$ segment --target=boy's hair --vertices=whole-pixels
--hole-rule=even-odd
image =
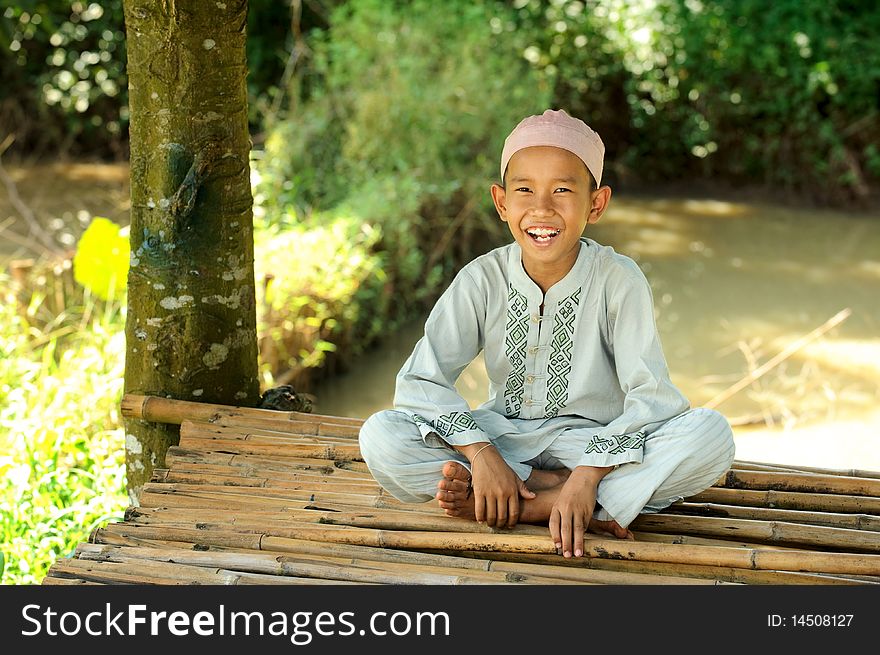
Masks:
[[[590,179],[590,192],[599,186],[602,176],[605,147],[599,135],[582,121],[569,115],[563,110],[546,110],[543,114],[530,116],[522,120],[506,138],[502,152],[500,169],[503,185],[506,189],[506,172],[511,157],[519,150],[534,146],[550,146],[562,148],[576,155],[586,166]]]

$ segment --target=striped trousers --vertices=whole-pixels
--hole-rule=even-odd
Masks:
[[[593,517],[599,520],[615,519],[624,528],[640,513],[657,512],[674,502],[703,491],[714,483],[732,465],[735,450],[732,432],[727,420],[716,411],[697,407],[671,419],[645,437],[643,462],[623,464],[610,472],[600,481],[597,492],[597,509]],[[385,410],[371,416],[363,425],[359,437],[361,453],[374,478],[386,490],[402,502],[419,503],[434,499],[445,462],[455,461],[470,469],[469,461],[454,449],[427,445],[416,424],[405,412]],[[575,469],[586,446],[586,437],[563,433],[542,454],[526,462],[511,461],[500,449],[500,454],[522,480],[527,480],[533,469]]]

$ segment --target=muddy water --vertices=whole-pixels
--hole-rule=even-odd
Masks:
[[[799,210],[751,203],[688,199],[655,199],[616,196],[601,223],[591,227],[587,235],[634,258],[645,271],[654,291],[657,321],[673,380],[696,406],[704,404],[845,308],[853,312],[841,325],[797,350],[790,358],[717,407],[738,425],[735,429],[739,458],[818,466],[880,469],[880,216],[816,210]],[[124,225],[128,221],[128,169],[126,165],[60,164],[25,168],[5,167],[22,201],[59,248],[71,247],[93,215],[105,216]],[[363,417],[391,405],[395,375],[421,333],[422,321],[417,321],[356,362],[350,372],[318,387],[316,412]],[[11,201],[5,185],[0,185],[0,261],[37,255],[40,246]],[[456,386],[472,406],[484,401],[486,390],[485,372],[479,359],[463,373]]]
[[[723,201],[616,197],[602,221],[589,229],[587,235],[636,259],[653,287],[658,327],[673,380],[696,406],[703,405],[847,307],[853,312],[842,324],[810,342],[752,384],[716,407],[734,422],[739,458],[813,466],[880,469],[880,217]],[[318,412],[362,417],[392,404],[394,376],[421,334],[421,322],[417,322],[376,351],[364,356],[351,372],[317,388]],[[456,386],[472,407],[484,401],[488,381],[479,359],[464,371]]]

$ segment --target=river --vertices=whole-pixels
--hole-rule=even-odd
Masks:
[[[836,468],[880,468],[880,216],[863,213],[789,207],[752,201],[628,196],[616,195],[601,222],[588,228],[587,235],[637,260],[651,283],[655,299],[657,322],[672,378],[695,406],[702,405],[794,345],[843,309],[852,310],[845,322],[794,350],[792,355],[716,407],[736,424],[737,458]],[[71,247],[92,216],[100,214],[125,225],[129,210],[127,166],[82,163],[6,169],[24,204],[60,247]],[[362,417],[391,406],[395,375],[421,334],[423,318],[387,338],[382,345],[354,361],[350,371],[316,387],[316,412]],[[27,229],[5,187],[0,185],[0,256],[4,260],[29,255]],[[480,358],[461,375],[456,387],[472,406],[485,399],[487,381]]]

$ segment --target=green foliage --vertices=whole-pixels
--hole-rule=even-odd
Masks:
[[[0,501],[0,547],[6,564],[1,576],[4,584],[39,583],[57,557],[69,555],[77,543],[85,541],[93,528],[121,514],[128,503],[125,488],[124,437],[118,410],[122,392],[124,352],[124,311],[115,303],[100,305],[88,299],[82,308],[70,308],[46,326],[33,321],[42,300],[35,296],[28,305],[21,305],[9,290],[9,279],[0,276]]]
[[[127,84],[125,73],[125,40],[121,2],[62,0],[21,0],[3,9],[0,31],[0,74],[4,82],[0,97],[0,122],[8,125],[17,138],[19,149],[42,154],[61,152],[81,153],[84,145],[93,153],[121,156],[127,151],[126,134],[128,111],[125,100]]]
[[[590,0],[449,0],[439,12],[436,3],[344,0],[298,3],[251,0],[248,19],[249,105],[251,128],[280,184],[289,184],[277,202],[307,215],[309,206],[325,210],[386,177],[418,193],[420,215],[428,202],[443,211],[463,207],[471,198],[467,183],[491,172],[496,143],[516,118],[549,105],[566,108],[598,129],[607,143],[609,181],[689,179],[698,176],[735,182],[764,183],[838,202],[862,196],[880,177],[876,143],[880,137],[876,82],[880,74],[880,7],[875,3],[732,0]],[[58,153],[126,156],[127,110],[122,2],[105,0],[19,0],[0,9],[0,120],[16,137],[12,152],[42,155]],[[487,207],[485,199],[472,209],[479,218]]]
[[[516,0],[518,28],[534,35],[536,41],[527,55],[537,68],[556,81],[556,101],[590,121],[606,140],[612,178],[651,180],[685,179],[700,176],[739,182],[764,183],[785,189],[804,190],[817,199],[839,202],[864,195],[866,186],[878,182],[875,144],[880,135],[880,119],[876,98],[880,64],[880,7],[871,3],[737,0],[659,0],[649,3],[610,0],[603,2]]]
[[[493,2],[450,1],[438,13],[436,3],[423,0],[405,3],[353,0],[340,6],[331,16],[331,29],[311,35],[312,68],[300,74],[311,81],[306,91],[298,78],[290,91],[301,93],[291,112],[271,128],[256,166],[261,178],[256,193],[270,224],[292,214],[310,222],[311,213],[338,212],[376,228],[383,236],[375,247],[386,254],[384,270],[396,301],[380,319],[392,324],[419,311],[455,267],[504,237],[487,189],[497,177],[496,168],[504,136],[522,116],[541,109],[549,102],[551,90],[521,56],[520,37],[494,29],[499,15],[510,16],[510,9]]]
[[[120,227],[108,219],[101,217],[95,217],[79,240],[73,262],[75,280],[103,300],[122,298],[126,290],[130,251],[127,227],[123,233]]]
[[[0,7],[0,123],[17,137],[12,151],[21,154],[45,156],[63,154],[125,158],[128,152],[127,133],[128,111],[124,14],[121,0],[17,0]],[[250,0],[248,18],[249,110],[252,132],[260,133],[265,118],[282,99],[279,83],[285,76],[293,46],[291,3],[272,0]],[[326,26],[327,13],[337,0],[324,0],[320,3],[303,3],[298,23],[301,31]]]
[[[309,225],[293,224],[267,226],[255,231],[256,277],[266,283],[258,287],[258,332],[260,336],[261,368],[266,386],[271,386],[274,375],[281,371],[292,370],[299,375],[300,388],[307,386],[315,374],[306,375],[306,370],[324,367],[329,353],[337,352],[344,357],[355,354],[382,329],[381,318],[389,301],[381,259],[373,250],[380,236],[379,231],[347,215],[325,216]]]

